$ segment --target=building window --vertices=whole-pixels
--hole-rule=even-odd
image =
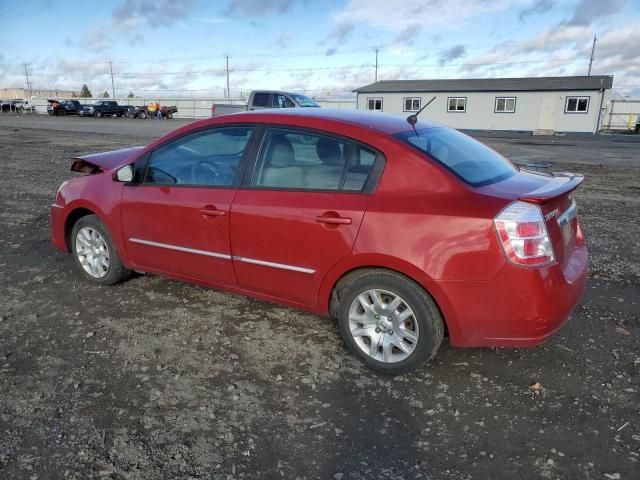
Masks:
[[[366,100],[368,100],[368,104],[367,109],[369,110],[378,111],[382,111],[383,99],[380,97],[370,97]]]
[[[465,97],[448,97],[448,112],[465,112],[466,108],[467,98]]]
[[[421,98],[419,97],[404,97],[404,111],[416,111],[420,110],[421,106]]]
[[[495,102],[495,108],[494,113],[515,113],[516,101],[516,97],[496,97]]]
[[[567,97],[565,105],[565,113],[587,113],[590,99],[590,97]]]

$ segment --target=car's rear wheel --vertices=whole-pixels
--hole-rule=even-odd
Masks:
[[[172,119],[173,118],[173,114],[170,112],[166,114],[166,118],[168,119]]]
[[[75,261],[86,278],[92,282],[104,285],[112,285],[124,281],[130,277],[132,271],[125,267],[120,258],[108,230],[96,215],[87,215],[79,219],[75,224],[72,230],[71,241],[72,252]]]
[[[97,118],[101,118],[103,116],[102,112],[98,110],[99,111],[95,111],[94,116]]]
[[[415,370],[434,356],[444,338],[444,322],[437,306],[431,297],[416,283],[397,273],[388,271],[374,271],[359,278],[339,292],[339,307],[338,320],[341,333],[348,348],[370,368],[383,373],[392,374],[401,374]]]
[[[144,119],[148,118],[147,117],[147,116],[146,112],[143,111],[139,113],[139,118]]]

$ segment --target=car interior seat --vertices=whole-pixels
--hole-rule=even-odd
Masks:
[[[271,139],[267,149],[265,161],[259,185],[270,187],[286,187],[293,188],[302,186],[303,170],[299,167],[295,165],[295,152],[289,140],[283,135],[274,135]]]
[[[338,141],[327,138],[320,138],[316,145],[316,152],[318,157],[322,163],[312,167],[307,171],[305,178],[305,186],[308,188],[321,189],[338,189],[344,166],[343,152]]]

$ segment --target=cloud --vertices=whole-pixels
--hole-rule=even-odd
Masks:
[[[586,26],[598,20],[617,14],[624,7],[628,0],[580,0],[578,4],[575,7],[572,17],[567,23],[569,25],[582,26]]]
[[[240,16],[260,17],[265,15],[282,14],[290,10],[295,2],[294,0],[231,0],[225,11],[226,14]]]
[[[465,56],[466,54],[466,49],[464,45],[457,45],[445,51],[440,54],[438,62],[440,66],[442,66],[449,62]]]
[[[400,33],[407,29],[407,22],[429,28],[432,32],[439,31],[447,31],[457,28],[471,19],[477,20],[484,15],[507,9],[513,4],[513,0],[499,0],[471,2],[467,0],[406,0],[402,1],[384,0],[348,0],[342,9],[334,15],[334,22],[338,25],[342,23],[353,23],[354,19],[378,27],[395,32]]]
[[[288,47],[293,39],[292,35],[286,32],[281,32],[278,36],[273,43],[274,46],[281,49],[284,49]]]
[[[555,4],[555,0],[534,0],[533,4],[526,8],[520,11],[519,15],[519,19],[521,22],[525,21],[527,17],[537,14],[541,14],[545,13],[553,8]]]
[[[197,17],[193,17],[192,16],[193,20],[203,23],[210,24],[220,24],[225,23],[228,21],[224,18],[218,17],[201,17],[195,16]]]
[[[150,27],[155,29],[161,26],[168,26],[174,23],[178,19],[185,17],[190,13],[194,5],[194,0],[125,0],[125,2],[113,12],[112,23],[118,28],[122,30],[129,30],[134,29],[145,23]]]
[[[81,40],[77,45],[82,47],[92,52],[100,52],[105,50],[109,48],[110,44],[107,39],[107,30],[103,27],[98,26],[92,28],[83,36]]]
[[[420,24],[416,23],[412,23],[403,30],[397,34],[393,42],[395,44],[400,44],[413,45],[422,28]]]
[[[332,55],[336,53],[338,47],[345,43],[352,34],[355,28],[354,22],[344,21],[344,22],[337,23],[326,37],[317,44],[319,45],[334,44],[334,47],[328,49],[325,55]]]

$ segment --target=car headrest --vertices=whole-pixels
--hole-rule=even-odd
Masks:
[[[266,165],[273,167],[287,167],[293,165],[295,161],[295,154],[290,142],[285,136],[274,136],[271,140],[268,151]]]
[[[338,142],[334,140],[325,138],[320,138],[316,145],[316,151],[318,156],[323,163],[327,165],[342,165],[342,153]]]

